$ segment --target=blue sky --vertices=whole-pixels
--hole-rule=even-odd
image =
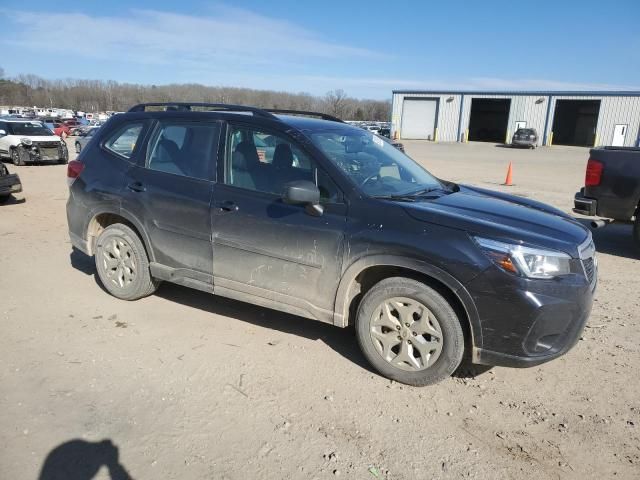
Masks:
[[[589,0],[485,1],[374,1],[325,0],[314,2],[285,0],[209,2],[198,0],[86,1],[68,2],[1,0],[0,21],[2,25],[0,66],[8,77],[27,72],[47,78],[85,78],[149,84],[190,82],[321,94],[340,87],[353,97],[389,98],[392,89],[640,89],[640,0],[594,1]]]

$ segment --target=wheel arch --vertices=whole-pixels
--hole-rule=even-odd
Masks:
[[[472,298],[464,286],[452,276],[443,270],[426,262],[407,257],[392,255],[372,255],[360,259],[351,264],[342,276],[337,290],[334,311],[334,325],[341,327],[346,327],[353,324],[356,311],[363,294],[382,279],[397,276],[402,276],[420,281],[433,288],[447,299],[461,319],[463,328],[472,346],[477,347],[482,346],[482,335],[478,313]]]
[[[113,224],[118,223],[122,223],[130,227],[139,237],[142,241],[150,262],[155,260],[151,246],[150,240],[142,224],[136,217],[126,210],[118,209],[102,209],[94,210],[89,217],[89,220],[85,229],[85,234],[87,242],[88,253],[93,256],[95,252],[95,243],[97,238],[104,229]]]

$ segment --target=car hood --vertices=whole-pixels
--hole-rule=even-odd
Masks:
[[[459,191],[428,200],[402,204],[407,213],[415,219],[454,228],[461,229],[473,234],[519,243],[525,243],[563,251],[577,257],[577,248],[589,235],[589,230],[568,215],[555,208],[533,200],[474,187],[460,186]]]
[[[60,136],[55,135],[51,134],[53,135],[39,136],[32,136],[26,135],[16,136],[20,138],[18,139],[26,138],[30,139],[33,143],[40,142],[51,142],[55,141],[60,142],[61,140]]]

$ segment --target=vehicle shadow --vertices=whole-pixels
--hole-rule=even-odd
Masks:
[[[93,257],[90,257],[79,250],[73,247],[70,256],[70,262],[73,267],[78,270],[87,275],[91,275],[96,276],[97,273]]]
[[[8,198],[4,199],[0,199],[0,205],[15,205],[22,204],[26,203],[26,198],[24,197],[20,198],[16,198],[14,195],[10,195]]]
[[[131,476],[119,460],[119,448],[108,439],[98,442],[89,442],[79,439],[74,439],[57,446],[47,456],[42,466],[38,480],[91,480],[103,466],[107,468],[111,480],[132,480]]]
[[[640,259],[640,248],[635,243],[632,231],[632,224],[614,223],[601,228],[593,229],[590,224],[592,220],[583,218],[574,218],[579,222],[591,230],[596,248],[597,252],[620,257],[634,259]]]
[[[378,375],[371,367],[362,354],[358,346],[355,331],[352,327],[344,329],[314,320],[266,308],[235,300],[209,294],[185,287],[165,282],[161,286],[155,294],[159,297],[213,314],[232,318],[250,324],[284,333],[322,342],[347,359],[365,370]]]
[[[357,342],[354,327],[343,329],[332,325],[286,313],[219,296],[213,296],[207,293],[167,282],[164,282],[155,294],[164,299],[213,314],[224,316],[265,328],[314,340],[321,341],[348,360],[371,373],[380,376],[370,365],[361,352]],[[95,282],[105,293],[109,293],[99,280],[93,258],[74,248],[70,255],[71,266],[87,275],[93,276]],[[472,378],[490,369],[464,361],[453,375],[459,378]]]

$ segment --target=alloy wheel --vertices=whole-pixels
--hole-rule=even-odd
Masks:
[[[383,359],[395,367],[405,371],[415,372],[425,370],[434,364],[442,352],[443,344],[443,335],[439,322],[433,313],[422,303],[414,299],[403,297],[394,297],[385,300],[375,309],[370,321],[370,335],[376,349]]]
[[[128,242],[121,238],[111,238],[102,249],[102,256],[101,260],[108,280],[116,286],[120,288],[126,288],[135,280],[137,273],[137,266],[135,256],[132,247]]]

